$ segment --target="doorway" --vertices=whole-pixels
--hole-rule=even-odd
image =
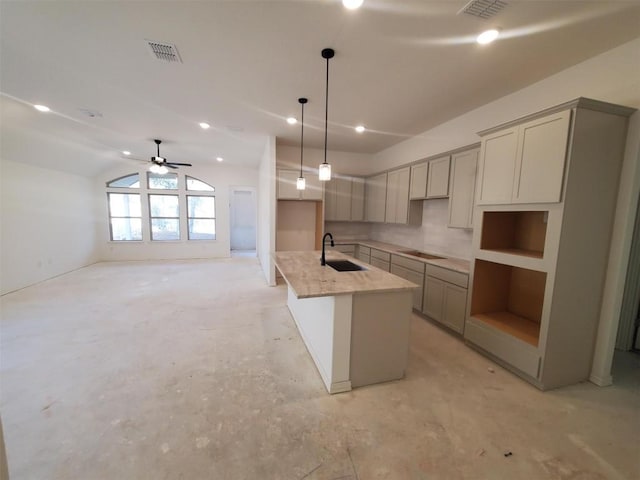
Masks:
[[[256,256],[256,231],[257,217],[256,194],[256,187],[251,187],[238,186],[230,188],[230,248],[232,256]]]

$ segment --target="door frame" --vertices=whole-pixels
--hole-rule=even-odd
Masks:
[[[257,187],[253,186],[234,185],[229,187],[229,251],[233,252],[232,229],[232,219],[231,210],[235,191],[251,191],[254,203],[254,211],[255,215],[254,222],[254,242],[255,246],[253,250],[257,252],[258,240],[258,210]]]

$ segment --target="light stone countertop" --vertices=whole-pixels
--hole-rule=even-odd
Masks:
[[[336,251],[326,251],[326,260],[348,260],[365,268],[365,270],[349,272],[339,272],[328,266],[320,266],[321,251],[289,251],[287,252],[275,252],[273,256],[276,266],[290,287],[298,298],[305,298],[351,294],[376,293],[408,290],[412,290],[420,286],[399,277]]]
[[[354,240],[342,239],[334,241],[336,245],[345,244],[357,244],[385,251],[394,254],[403,256],[410,259],[419,261],[451,270],[461,273],[469,274],[470,264],[469,260],[449,257],[438,253],[426,252],[422,252],[436,256],[446,257],[439,259],[426,259],[412,255],[408,255],[403,251],[410,251],[414,249],[372,240]]]

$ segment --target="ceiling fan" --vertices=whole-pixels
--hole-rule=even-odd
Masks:
[[[161,140],[157,139],[153,139],[157,146],[157,155],[151,157],[152,164],[150,169],[153,173],[164,174],[168,172],[168,168],[176,169],[180,166],[192,166],[192,164],[188,163],[172,162],[168,162],[166,158],[160,156],[160,148]]]

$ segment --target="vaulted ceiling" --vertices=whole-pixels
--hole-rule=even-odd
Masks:
[[[134,157],[147,159],[154,151],[153,138],[163,139],[163,154],[171,160],[207,164],[222,156],[229,165],[256,166],[269,134],[285,145],[299,145],[300,126],[286,124],[286,116],[300,116],[299,96],[309,97],[305,113],[305,146],[323,146],[325,70],[321,49],[331,46],[337,52],[330,62],[329,99],[329,150],[374,153],[579,62],[640,36],[640,3],[620,1],[554,1],[538,2],[507,0],[507,6],[488,20],[458,13],[467,1],[366,0],[360,10],[347,11],[339,0],[275,1],[55,1],[0,1],[0,102],[3,159],[39,164],[91,176],[117,162],[123,162],[121,150],[130,150]],[[175,44],[183,63],[158,61],[149,51],[148,40]],[[501,29],[501,37],[493,44],[482,46],[475,43],[476,34],[492,26]],[[32,104],[45,104],[53,110],[46,114],[34,111]],[[359,135],[352,128],[361,123],[368,131]],[[208,122],[212,128],[203,131],[197,123]]]

